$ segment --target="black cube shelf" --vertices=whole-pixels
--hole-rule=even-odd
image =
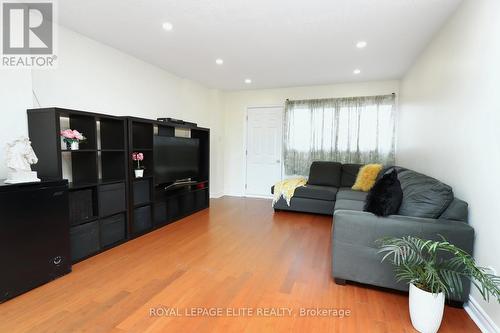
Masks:
[[[128,184],[127,138],[126,119],[107,115],[59,108],[28,109],[28,121],[29,133],[33,148],[39,159],[34,168],[41,177],[59,179],[67,177],[71,179],[69,199],[70,209],[72,258],[74,262],[84,259],[126,239],[128,235],[128,211],[127,206]],[[61,142],[59,131],[69,128],[81,132],[87,139],[79,144],[79,150],[68,150]],[[113,219],[109,220],[111,214],[119,214],[121,225]],[[69,170],[70,174],[63,174]]]
[[[29,133],[33,148],[39,159],[34,168],[41,177],[53,179],[70,178],[70,233],[73,263],[79,261],[155,229],[164,226],[209,206],[209,183],[210,129],[184,124],[172,123],[133,117],[119,117],[102,114],[59,108],[28,109]],[[171,190],[155,186],[154,163],[154,135],[175,137],[177,127],[183,129],[200,142],[199,169],[199,176],[194,184]],[[69,150],[62,144],[59,132],[67,128],[76,129],[88,139],[80,144],[80,150]],[[131,159],[132,152],[142,152],[145,160],[140,163],[145,168],[143,178],[134,178],[135,163]]]

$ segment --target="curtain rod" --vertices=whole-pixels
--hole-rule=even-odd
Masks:
[[[392,92],[391,95],[396,95],[396,93]],[[286,101],[289,101],[291,99],[287,98]],[[341,96],[340,98],[342,98]]]

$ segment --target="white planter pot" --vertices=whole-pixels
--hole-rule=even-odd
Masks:
[[[73,142],[71,142],[70,146],[70,150],[79,150],[79,142],[75,141]]]
[[[135,177],[138,178],[142,178],[144,174],[144,170],[142,169],[136,169],[135,171],[134,169],[135,175]]]
[[[421,289],[410,283],[409,294],[409,308],[412,325],[418,331],[422,333],[436,333],[440,326],[442,320],[444,308],[445,297],[444,293],[434,294]]]

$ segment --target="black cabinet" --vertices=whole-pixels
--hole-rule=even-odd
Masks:
[[[67,181],[48,181],[36,183],[5,185],[0,180],[0,211],[2,215],[0,219],[0,261],[1,265],[0,282],[0,302],[4,301],[65,274],[71,271],[69,231],[68,194]]]

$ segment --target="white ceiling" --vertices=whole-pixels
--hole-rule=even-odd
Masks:
[[[59,23],[82,34],[163,68],[179,76],[191,79],[210,87],[231,90],[312,85],[345,82],[396,79],[402,77],[419,54],[462,0],[164,0],[62,0],[58,2]],[[355,48],[355,43],[360,40],[368,41],[368,46],[361,50]],[[164,21],[173,23],[173,31],[167,32],[161,28]],[[215,58],[222,58],[225,63],[221,66],[215,65]],[[354,68],[362,69],[360,75],[353,75]],[[245,78],[251,78],[253,83],[248,85],[243,82]]]

